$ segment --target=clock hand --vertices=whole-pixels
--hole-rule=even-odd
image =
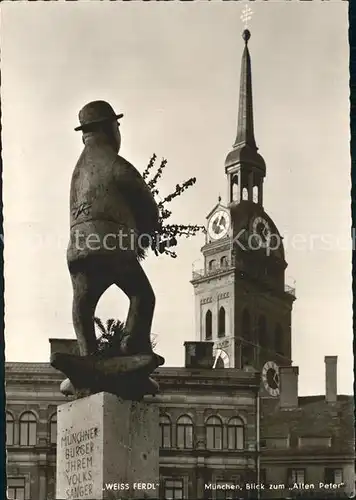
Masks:
[[[214,232],[219,231],[220,227],[218,224],[218,222],[216,219],[213,223],[213,227],[212,225]]]
[[[216,354],[213,366],[213,368],[215,368],[219,358],[220,358],[222,351],[219,349]]]
[[[217,231],[215,232],[220,232],[223,227],[220,223],[221,219],[219,220],[214,221],[213,225],[213,229]]]
[[[224,224],[221,223],[224,221],[224,216],[220,216],[220,221],[219,219],[218,225],[221,229],[221,227],[223,228],[225,227]]]

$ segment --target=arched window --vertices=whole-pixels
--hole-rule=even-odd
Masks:
[[[226,316],[224,307],[220,307],[218,315],[218,337],[224,337],[226,332],[225,330]]]
[[[20,420],[20,445],[25,446],[32,446],[36,445],[37,425],[37,420],[35,416],[32,412],[26,412],[21,415]]]
[[[223,427],[222,422],[220,418],[215,416],[207,418],[206,425],[206,445],[207,449],[222,449],[223,445]]]
[[[166,415],[162,415],[160,418],[161,441],[161,447],[164,448],[170,448],[172,445],[171,440],[172,442],[172,426],[170,418]]]
[[[52,444],[56,444],[57,442],[57,415],[55,412],[50,419],[49,423],[50,443]]]
[[[244,449],[244,424],[240,418],[234,417],[229,420],[227,428],[228,432],[228,449],[233,450]]]
[[[227,256],[222,256],[220,260],[220,265],[222,268],[227,267],[228,267],[228,261]]]
[[[205,318],[205,334],[206,340],[211,340],[212,338],[212,313],[209,309],[206,313]]]
[[[217,260],[213,259],[209,261],[208,266],[208,270],[211,271],[215,269],[216,269],[216,261]]]
[[[248,200],[248,190],[245,186],[245,188],[243,188],[242,193],[242,200]]]
[[[275,349],[276,353],[283,355],[284,354],[283,343],[283,332],[282,328],[278,323],[275,330]]]
[[[268,342],[267,341],[267,325],[265,316],[261,315],[259,318],[258,325],[258,331],[259,345],[264,348],[267,347]]]
[[[238,181],[238,177],[239,176],[235,175],[232,177],[231,184],[232,182],[231,191],[231,201],[239,201],[239,190]]]
[[[254,203],[258,203],[258,197],[259,199],[258,193],[259,189],[258,186],[254,186],[253,189],[253,201]]]
[[[249,312],[247,309],[244,309],[242,316],[242,336],[245,340],[249,341],[253,340],[251,338],[251,320]]]
[[[9,445],[14,445],[15,439],[14,433],[15,429],[15,425],[13,416],[8,412],[6,412],[6,444]]]
[[[187,414],[178,418],[177,423],[177,448],[188,449],[193,448],[193,424],[192,420]]]

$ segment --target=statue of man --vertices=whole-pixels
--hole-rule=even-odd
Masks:
[[[101,296],[112,284],[116,284],[129,298],[130,304],[125,327],[125,334],[121,343],[120,354],[127,355],[152,353],[150,334],[155,302],[155,297],[149,281],[138,260],[139,242],[145,240],[140,235],[153,235],[159,228],[159,214],[157,205],[152,194],[144,180],[135,167],[118,154],[121,142],[118,120],[124,115],[115,113],[111,106],[105,101],[93,101],[84,106],[79,114],[80,125],[75,130],[82,130],[84,147],[73,173],[70,192],[70,240],[67,253],[67,260],[73,287],[73,321],[81,356],[97,354],[97,342],[94,326],[94,317],[96,306]]]

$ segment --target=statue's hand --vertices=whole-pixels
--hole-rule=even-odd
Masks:
[[[118,189],[125,195],[132,209],[137,225],[137,229],[140,234],[146,234],[153,235],[156,233],[161,233],[160,213],[159,208],[153,194],[144,179],[134,166],[121,157],[118,157],[115,166],[115,172]],[[145,240],[146,238],[141,239]]]

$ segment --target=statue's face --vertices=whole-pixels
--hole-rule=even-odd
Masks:
[[[116,143],[117,149],[118,152],[120,150],[121,142],[121,136],[119,128],[119,124],[118,122],[114,122],[113,126],[114,132],[114,138]]]

